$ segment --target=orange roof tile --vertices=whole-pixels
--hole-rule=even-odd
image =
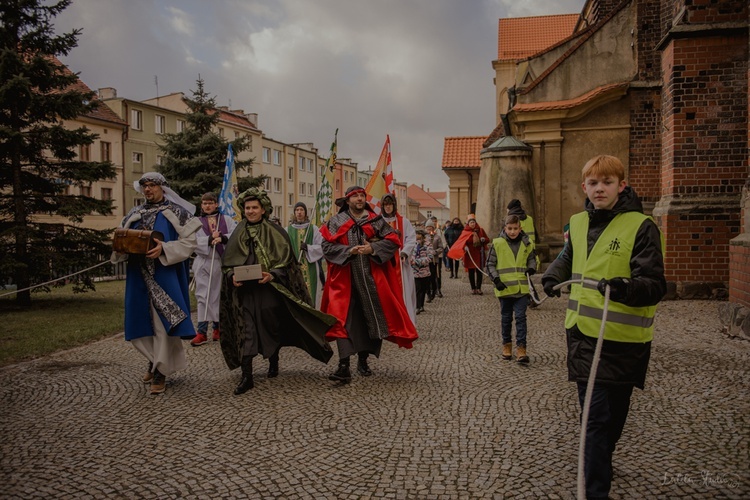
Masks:
[[[431,194],[415,184],[412,184],[407,187],[407,197],[418,202],[420,207],[425,208],[446,208],[443,204],[430,195]]]
[[[560,15],[540,16],[516,18],[504,18],[499,20],[498,31],[498,60],[518,60],[527,58],[543,50],[572,35],[580,14],[564,14]]]
[[[481,168],[480,152],[483,144],[488,136],[472,136],[470,137],[448,137],[444,138],[444,147],[442,163],[442,168]]]
[[[255,125],[245,116],[232,112],[223,110],[219,110],[220,116],[220,120],[226,122],[245,127],[250,128],[256,129]]]
[[[518,103],[513,107],[513,111],[520,112],[526,112],[570,109],[590,101],[602,94],[614,89],[621,88],[627,88],[630,82],[619,82],[598,87],[578,97],[570,99],[564,100],[529,103]]]

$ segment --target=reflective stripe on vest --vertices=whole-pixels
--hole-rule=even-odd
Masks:
[[[583,282],[587,279],[597,283],[603,278],[611,279],[616,277],[631,278],[630,260],[635,242],[636,234],[644,221],[650,218],[639,212],[628,212],[619,214],[609,223],[592,248],[591,252],[587,257],[587,238],[589,226],[589,216],[585,212],[574,215],[570,221],[570,242],[573,251],[572,278],[579,283],[572,283],[565,324],[566,328],[571,328],[576,324],[583,334],[592,337],[597,337],[600,329],[604,303],[604,298],[593,283]],[[632,307],[610,300],[604,336],[606,340],[635,343],[650,342],[653,338],[653,322],[656,306]]]
[[[525,273],[527,260],[530,253],[533,248],[533,244],[526,245],[522,240],[517,253],[514,257],[513,252],[505,238],[500,237],[493,240],[493,245],[497,259],[497,265],[507,265],[514,262],[515,267],[510,267],[496,268],[498,275],[507,288],[501,291],[494,289],[495,297],[501,297],[518,294],[529,294],[529,288],[528,280]]]

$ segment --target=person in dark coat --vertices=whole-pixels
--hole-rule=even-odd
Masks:
[[[271,201],[262,189],[252,188],[239,195],[237,204],[246,217],[238,225],[227,243],[222,264],[223,275],[220,319],[222,326],[221,349],[229,369],[242,368],[242,378],[234,393],[239,395],[253,388],[252,358],[260,354],[269,360],[268,378],[277,377],[279,369],[279,349],[284,346],[294,346],[304,350],[312,357],[324,363],[329,361],[333,352],[325,337],[326,332],[338,324],[336,318],[315,309],[288,235],[280,225],[270,222],[268,218],[272,211]],[[262,265],[262,278],[258,280],[236,281],[234,267],[254,264]]]
[[[584,467],[587,498],[608,498],[612,477],[612,455],[625,425],[632,391],[636,387],[643,389],[650,356],[656,305],[666,293],[663,257],[663,239],[659,229],[651,218],[644,215],[640,200],[624,179],[624,167],[616,157],[601,155],[592,159],[584,166],[582,187],[587,196],[585,211],[571,217],[569,245],[565,246],[562,255],[552,262],[541,279],[547,296],[561,296],[555,286],[574,277],[580,280],[572,284],[566,319],[568,379],[577,383],[580,405],[584,407],[586,387],[601,325],[606,287],[610,287],[610,298],[599,365],[596,372],[587,428]]]
[[[460,262],[460,259],[453,259],[448,257],[447,253],[460,236],[464,227],[459,218],[457,217],[452,220],[451,225],[446,227],[444,234],[446,242],[446,258],[448,262],[448,266],[450,271],[450,278],[457,279]]]

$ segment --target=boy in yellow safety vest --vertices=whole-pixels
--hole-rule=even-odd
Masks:
[[[501,306],[501,332],[503,345],[502,358],[509,361],[512,356],[512,327],[514,316],[516,324],[516,360],[521,363],[529,363],[529,358],[526,351],[527,343],[527,329],[526,312],[529,300],[529,289],[528,276],[533,275],[536,271],[535,247],[528,235],[522,231],[518,215],[508,215],[505,220],[504,228],[499,237],[494,239],[488,253],[486,269],[495,286],[495,296],[499,299]]]
[[[585,211],[571,216],[569,243],[558,258],[552,262],[541,279],[547,296],[560,296],[560,291],[553,288],[558,284],[573,278],[565,322],[568,350],[568,380],[577,382],[580,405],[583,409],[587,381],[601,325],[606,285],[610,285],[610,297],[602,347],[590,408],[586,436],[584,471],[587,498],[608,498],[612,477],[612,456],[626,421],[633,387],[643,388],[650,355],[655,308],[666,292],[663,257],[663,236],[653,220],[644,214],[640,200],[624,179],[624,168],[620,160],[612,156],[600,155],[587,162],[582,171],[582,188],[586,194]]]

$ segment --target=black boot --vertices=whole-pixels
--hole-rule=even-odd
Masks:
[[[348,357],[339,360],[339,364],[337,369],[334,373],[329,376],[329,380],[336,381],[340,382],[344,384],[348,384],[351,381],[350,362]]]
[[[252,371],[252,356],[243,356],[241,363],[242,377],[240,382],[234,391],[234,395],[240,395],[246,392],[254,387]]]
[[[269,366],[267,376],[269,378],[274,378],[278,376],[279,372],[279,355],[278,351],[272,355],[269,359]]]
[[[370,369],[368,365],[367,360],[368,355],[366,354],[360,354],[359,356],[357,370],[360,375],[367,377],[373,375],[373,373]]]

